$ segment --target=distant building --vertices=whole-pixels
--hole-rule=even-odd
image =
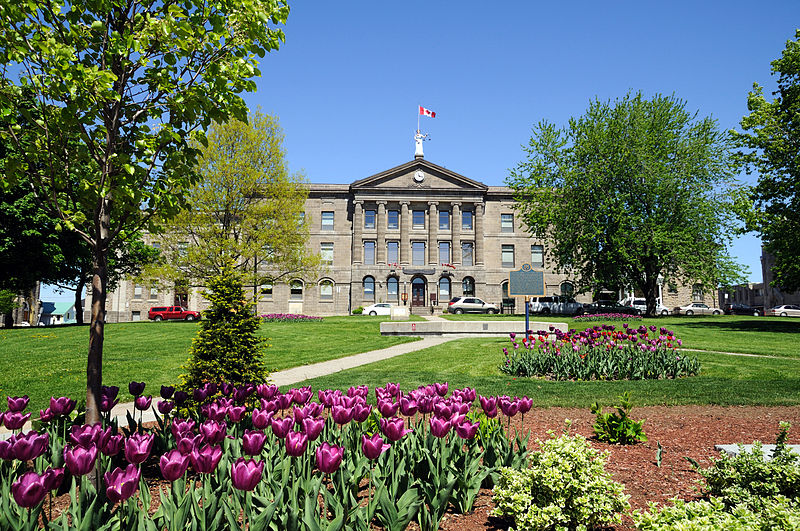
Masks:
[[[42,302],[41,307],[41,313],[39,319],[39,325],[46,326],[66,324],[72,324],[76,322],[76,312],[74,303],[68,302]]]

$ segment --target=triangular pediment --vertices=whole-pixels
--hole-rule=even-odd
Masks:
[[[484,192],[489,188],[484,184],[432,163],[424,159],[417,159],[351,183],[351,191],[379,191],[417,189]]]

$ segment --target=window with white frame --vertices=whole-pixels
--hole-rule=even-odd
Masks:
[[[412,242],[412,265],[425,265],[425,242]]]
[[[544,250],[542,245],[531,245],[531,266],[539,268],[543,267],[544,263]]]
[[[503,213],[501,216],[501,232],[506,233],[514,233],[514,223],[513,214],[507,213]]]
[[[325,279],[320,282],[319,287],[319,295],[320,301],[333,301],[334,286],[333,281]]]
[[[321,231],[334,231],[334,211],[322,211],[321,214]]]
[[[502,267],[507,268],[513,268],[515,264],[514,255],[514,245],[505,244],[501,246],[501,259]]]
[[[302,281],[298,280],[294,280],[290,282],[290,301],[303,301],[303,285]]]
[[[387,264],[399,264],[399,242],[395,241],[387,241]]]
[[[474,211],[470,210],[462,210],[462,230],[466,230],[469,231],[473,230]]]
[[[364,259],[363,263],[366,265],[375,265],[375,241],[368,240],[363,242],[364,255]]]
[[[441,264],[450,263],[450,241],[444,241],[439,243],[439,261]]]
[[[399,229],[399,216],[400,214],[398,210],[387,210],[387,230],[395,230]]]
[[[450,212],[447,210],[439,210],[439,230],[450,230]]]
[[[151,285],[149,289],[149,299],[156,299],[158,295],[158,290],[157,285]]]
[[[374,302],[375,298],[375,282],[374,277],[370,276],[365,276],[362,281],[363,293],[363,300],[365,301]]]
[[[473,259],[473,242],[462,242],[462,266],[474,266]]]
[[[262,297],[266,300],[272,300],[273,294],[273,286],[271,283],[267,283],[260,286],[260,293]]]
[[[143,297],[143,286],[139,285],[135,285],[134,288],[134,299],[142,299]]]
[[[364,229],[375,229],[376,225],[376,210],[364,210]]]
[[[387,280],[387,300],[390,302],[399,302],[399,279],[396,277],[389,277]]]
[[[425,229],[425,210],[412,210],[412,229]]]
[[[320,254],[321,262],[326,265],[333,265],[334,259],[334,242],[322,242],[320,245]]]
[[[439,278],[439,301],[444,302],[449,301],[450,297],[451,287],[451,283],[450,279],[446,277]]]

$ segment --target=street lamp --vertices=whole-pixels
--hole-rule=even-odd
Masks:
[[[408,298],[408,293],[404,291],[401,296],[404,306],[406,305]]]

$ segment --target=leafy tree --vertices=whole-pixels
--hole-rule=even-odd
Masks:
[[[224,124],[213,123],[207,134],[208,145],[201,148],[198,168],[202,178],[186,191],[186,208],[168,223],[160,242],[166,263],[159,274],[176,280],[187,279],[202,285],[207,278],[218,275],[231,266],[242,273],[243,277],[253,281],[255,301],[257,286],[265,282],[272,282],[286,275],[307,272],[317,267],[320,259],[307,251],[308,227],[302,215],[308,191],[302,176],[290,174],[283,144],[284,137],[276,117],[255,111],[248,116],[247,122],[232,120]]]
[[[788,291],[800,290],[800,237],[800,120],[800,28],[793,39],[788,41],[781,57],[772,62],[771,72],[778,76],[777,90],[773,94],[776,98],[769,102],[764,95],[763,88],[756,83],[749,94],[747,103],[750,113],[741,120],[742,131],[733,133],[745,151],[740,154],[748,172],[755,170],[759,173],[759,180],[753,194],[757,210],[756,215],[748,219],[750,227],[760,232],[766,251],[774,255],[776,261],[773,268],[774,284]]]
[[[725,250],[736,228],[734,212],[743,195],[733,182],[728,137],[718,131],[714,120],[688,113],[684,101],[659,95],[648,101],[638,92],[612,102],[592,101],[583,117],[572,118],[564,129],[544,121],[535,126],[529,144],[522,147],[528,158],[511,171],[508,183],[514,190],[518,208],[532,235],[554,242],[547,252],[557,268],[574,276],[580,292],[603,286],[607,288],[636,287],[647,298],[647,314],[654,314],[660,275],[665,283],[674,280],[701,282],[708,289],[730,282],[741,273]]]
[[[188,374],[182,375],[182,388],[189,391],[208,383],[230,383],[236,385],[247,383],[263,383],[269,375],[262,361],[265,339],[257,335],[262,320],[251,311],[253,303],[246,300],[242,288],[241,274],[227,267],[209,279],[208,288],[204,295],[211,303],[210,308],[204,312],[204,319],[197,337],[193,340],[188,363],[184,368],[188,370]]]
[[[287,0],[240,0],[234,4],[221,0],[171,2],[60,0],[29,2],[0,0],[0,64],[2,71],[0,94],[0,117],[29,113],[23,93],[31,90],[39,107],[31,115],[29,129],[16,124],[4,129],[4,140],[14,144],[17,156],[5,160],[6,184],[27,177],[39,200],[62,225],[80,235],[92,252],[92,303],[87,375],[87,424],[100,422],[99,405],[102,375],[103,320],[109,274],[109,257],[116,239],[124,241],[143,228],[153,230],[154,215],[167,219],[183,206],[183,190],[198,179],[194,169],[196,150],[189,144],[193,135],[203,142],[203,131],[213,121],[224,122],[232,115],[244,120],[247,111],[240,92],[255,89],[257,57],[278,47],[284,36],[278,27],[288,16]]]
[[[13,310],[18,307],[16,293],[10,290],[4,289],[0,289],[0,312],[4,317],[4,324],[7,328],[13,326]]]

